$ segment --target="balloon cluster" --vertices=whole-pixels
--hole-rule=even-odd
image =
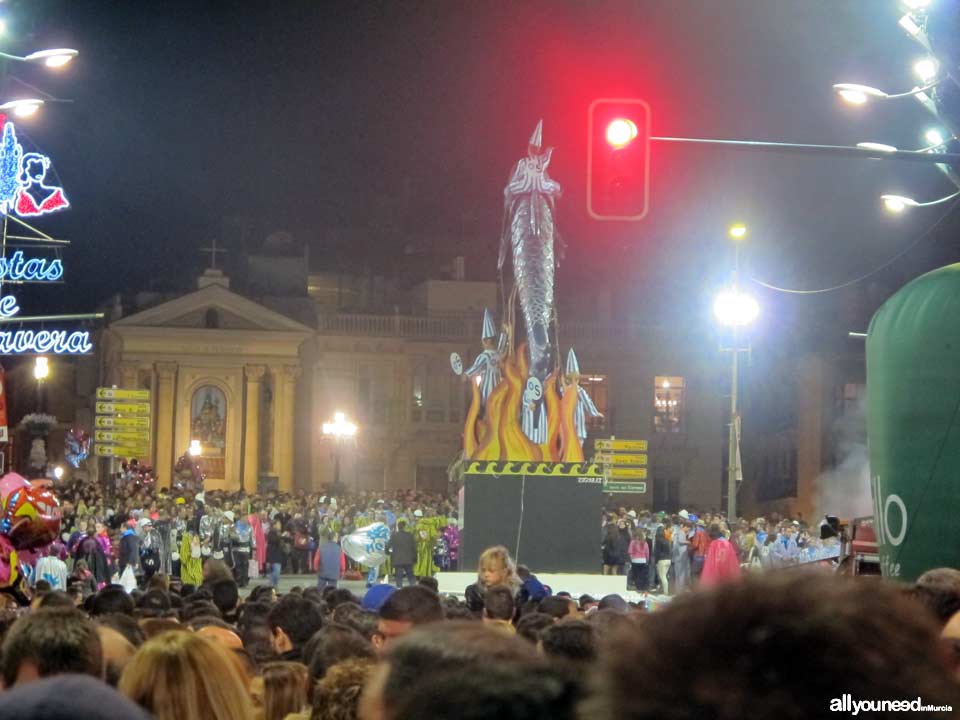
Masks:
[[[125,462],[121,464],[121,472],[124,485],[133,485],[138,488],[153,486],[156,481],[153,468],[145,465],[140,465],[138,460],[132,458],[129,463]]]
[[[70,465],[75,468],[79,468],[89,455],[91,446],[91,438],[88,432],[80,428],[75,427],[66,432],[65,439],[65,458]]]
[[[16,473],[9,473],[0,478],[0,590],[11,589],[22,594],[24,580],[21,564],[32,564],[43,548],[53,542],[60,534],[61,513],[58,501],[49,488],[34,485]]]

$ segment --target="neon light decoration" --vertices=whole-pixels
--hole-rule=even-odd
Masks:
[[[31,217],[45,214],[69,207],[69,203],[61,187],[54,185],[48,185],[45,181],[47,172],[52,164],[48,156],[35,152],[25,152],[18,140],[13,123],[8,121],[4,115],[0,114],[0,120],[3,124],[3,132],[0,138],[0,213],[5,214],[12,212],[22,217]]]
[[[64,269],[60,259],[49,260],[45,258],[24,258],[22,251],[16,250],[10,258],[0,257],[0,280],[41,282],[46,281],[51,282],[60,279],[63,275]]]
[[[89,338],[89,331],[42,330],[41,331],[21,330],[12,331],[0,331],[0,354],[30,353],[81,354],[90,352],[93,346]],[[0,318],[14,318],[21,311],[13,294],[0,297]]]

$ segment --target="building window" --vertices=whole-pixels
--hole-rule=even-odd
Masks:
[[[583,375],[579,379],[580,386],[585,389],[602,417],[593,417],[587,413],[586,419],[588,432],[599,432],[606,431],[609,426],[609,404],[608,381],[607,376],[593,375]]]
[[[219,312],[213,308],[209,308],[205,314],[205,327],[208,329],[217,329],[221,327],[221,320]]]
[[[411,421],[415,423],[425,422],[430,423],[445,423],[462,422],[464,411],[464,387],[461,379],[450,372],[449,363],[447,357],[421,357],[414,360],[413,367],[411,406]]]
[[[388,367],[378,364],[361,363],[358,368],[357,385],[357,406],[360,419],[364,422],[370,424],[384,424],[388,422],[389,407],[390,403],[389,382],[391,375]]]
[[[684,397],[684,378],[677,376],[656,376],[654,390],[654,431],[665,433],[678,433],[683,431]]]

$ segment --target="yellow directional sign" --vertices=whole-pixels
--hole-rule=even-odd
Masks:
[[[96,414],[109,415],[119,414],[140,415],[149,415],[151,406],[149,402],[96,402],[95,407]]]
[[[648,457],[646,453],[630,454],[621,454],[597,453],[595,457],[595,462],[607,464],[619,465],[646,466],[648,463]]]
[[[150,434],[148,430],[95,430],[94,436],[95,442],[102,443],[121,443],[140,447],[141,446],[149,446]]]
[[[94,422],[95,428],[110,428],[127,429],[136,430],[134,429],[147,430],[150,428],[150,416],[144,416],[122,417],[116,416],[96,416]]]
[[[150,390],[142,389],[124,389],[100,387],[96,391],[96,398],[99,400],[124,400],[149,401],[151,395]]]
[[[609,452],[638,452],[645,453],[648,449],[648,442],[644,440],[597,439],[594,446],[596,451],[600,452],[604,451]]]
[[[94,444],[94,453],[99,456],[129,458],[129,457],[144,458],[149,455],[149,449],[142,446],[116,445]]]
[[[610,467],[607,472],[607,476],[612,479],[632,479],[643,480],[647,479],[647,468],[643,467]]]

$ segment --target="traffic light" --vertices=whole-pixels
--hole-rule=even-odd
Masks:
[[[638,99],[612,99],[604,98],[593,101],[588,111],[587,177],[587,209],[590,216],[598,220],[636,221],[643,218],[648,210],[650,111],[646,102]]]

